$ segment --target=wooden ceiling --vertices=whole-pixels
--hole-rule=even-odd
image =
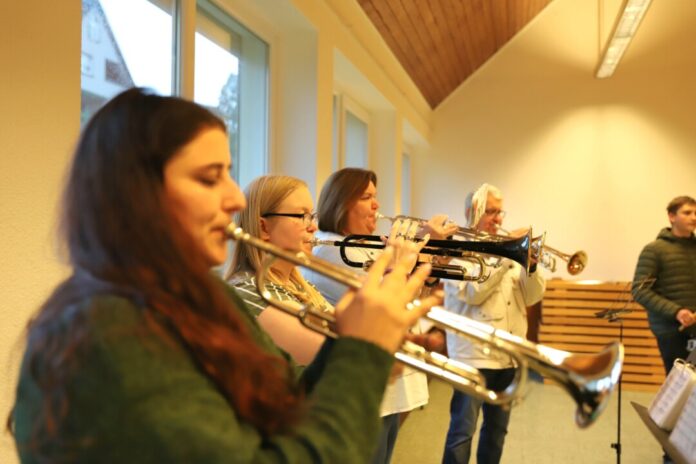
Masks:
[[[447,96],[503,46],[552,0],[358,0],[360,5],[415,83],[432,108],[437,107]]]

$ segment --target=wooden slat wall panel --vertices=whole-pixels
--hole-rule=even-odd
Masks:
[[[366,0],[357,0],[366,14],[433,109],[504,45],[533,18],[549,4],[551,0]]]
[[[630,309],[630,313],[622,314],[624,328],[623,339],[626,354],[624,364],[622,385],[625,390],[646,391],[657,391],[664,380],[664,371],[656,341],[649,329],[645,310],[631,299],[629,282],[593,284],[580,284],[575,282],[559,280],[549,280],[543,302],[542,319],[539,336],[540,343],[563,350],[582,353],[596,353],[606,344],[619,339],[620,327],[615,323],[596,317],[596,313],[605,310]]]

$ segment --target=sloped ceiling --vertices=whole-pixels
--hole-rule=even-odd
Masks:
[[[436,107],[454,90],[490,58],[533,18],[549,4],[552,0],[357,0],[370,19],[432,108]]]

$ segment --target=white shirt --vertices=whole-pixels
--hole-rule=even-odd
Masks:
[[[380,413],[382,417],[397,413],[409,411],[426,404],[429,398],[426,375],[408,367],[404,367],[403,373],[387,386],[383,399]],[[334,306],[348,288],[316,272],[303,268],[302,273],[306,280],[313,284],[330,303]],[[338,265],[348,266],[342,260],[339,247],[328,245],[321,245],[313,248],[313,254],[317,257]],[[345,249],[347,257],[353,261],[364,262],[368,260],[374,260],[379,256],[380,250],[351,247]],[[317,231],[316,238],[323,240],[341,241],[344,237],[334,233]],[[360,268],[348,267],[357,274],[365,274],[365,271]]]
[[[484,282],[459,281],[445,280],[445,308],[450,311],[490,325],[497,329],[525,338],[527,330],[526,307],[536,303],[542,299],[545,286],[545,281],[539,270],[528,276],[525,270],[516,262],[503,258],[499,267],[488,267],[491,276]],[[510,357],[496,350],[484,351],[484,345],[454,334],[448,331],[447,336],[448,356],[477,368],[499,369],[513,366]],[[462,265],[468,268],[472,266],[471,262],[462,261],[449,263]]]

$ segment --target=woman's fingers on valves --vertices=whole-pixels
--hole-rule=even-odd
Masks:
[[[392,272],[398,269],[401,272],[407,274],[411,273],[417,262],[420,250],[422,247],[419,242],[405,241],[395,243],[394,250],[394,255],[392,259]]]
[[[402,239],[404,235],[405,230],[404,229],[404,220],[398,218],[392,225],[387,241],[388,244],[394,244],[398,239]]]

